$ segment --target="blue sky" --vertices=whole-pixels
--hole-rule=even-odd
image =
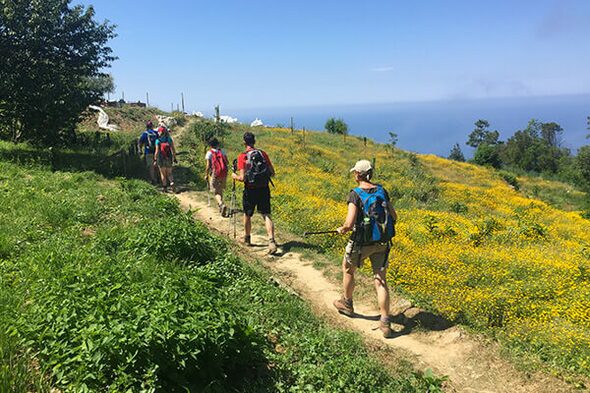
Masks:
[[[365,103],[468,99],[473,98],[583,94],[590,92],[590,0],[530,0],[506,1],[427,0],[418,2],[400,1],[294,1],[288,2],[264,0],[241,1],[189,1],[73,0],[74,4],[93,4],[99,21],[107,19],[117,25],[118,37],[110,43],[118,58],[111,70],[117,86],[117,98],[124,91],[126,100],[145,100],[146,91],[150,93],[150,102],[166,110],[180,101],[180,93],[184,91],[187,110],[209,112],[216,103],[228,108],[314,106]]]

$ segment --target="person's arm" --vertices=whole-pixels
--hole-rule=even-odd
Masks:
[[[173,155],[173,160],[176,164],[177,162],[177,157],[176,159],[177,153],[175,147],[175,145],[173,140],[170,136],[170,142],[171,148]]]
[[[241,155],[239,156],[238,157],[238,171],[237,173],[233,172],[232,175],[232,179],[237,181],[244,182],[245,176],[245,165],[246,167],[245,159],[246,158]]]
[[[138,142],[138,148],[140,153],[139,153],[140,155],[143,154],[143,146],[145,145],[143,136],[145,135],[143,134],[141,134],[139,139]]]
[[[355,222],[358,211],[358,207],[353,203],[348,203],[348,209],[346,218],[344,223],[341,227],[337,228],[338,233],[343,234],[344,234],[351,231],[354,227]]]
[[[274,177],[276,173],[273,165],[267,153],[263,151],[263,154],[267,162],[268,167],[270,172],[270,176],[273,177]]]
[[[159,156],[159,142],[157,139],[155,143],[154,156],[154,163],[156,163]]]
[[[206,162],[205,175],[205,179],[208,179],[209,176],[211,171],[210,162],[210,160],[206,158]]]
[[[388,203],[389,208],[391,217],[392,217],[396,223],[398,218],[396,210],[394,208],[391,203]]]
[[[242,182],[244,182],[245,174],[245,173],[244,169],[240,169],[239,168],[238,173],[232,173],[232,179]]]

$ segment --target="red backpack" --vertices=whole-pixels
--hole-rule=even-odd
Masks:
[[[223,154],[219,148],[216,152],[212,148],[211,153],[211,170],[214,178],[222,178],[227,176],[228,168],[225,160]]]
[[[160,154],[162,157],[162,159],[171,159],[172,157],[171,151],[171,147],[169,142],[161,142],[159,145],[160,150]]]

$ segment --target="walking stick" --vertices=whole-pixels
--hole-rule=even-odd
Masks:
[[[211,205],[210,187],[210,182],[209,180],[210,176],[208,173],[206,176],[207,198],[207,204],[209,208]]]
[[[235,240],[237,236],[236,231],[236,198],[235,194],[236,188],[235,180],[233,180],[232,193],[232,209],[233,231],[234,238]]]
[[[339,232],[335,230],[331,230],[327,231],[314,231],[304,232],[303,235],[305,237],[309,235],[329,234],[338,234]]]

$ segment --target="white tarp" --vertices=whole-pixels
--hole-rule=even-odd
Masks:
[[[116,131],[120,128],[118,126],[113,124],[109,124],[109,118],[105,111],[100,107],[98,106],[90,105],[89,108],[93,110],[98,111],[98,116],[97,123],[99,127],[100,128],[109,131]]]

